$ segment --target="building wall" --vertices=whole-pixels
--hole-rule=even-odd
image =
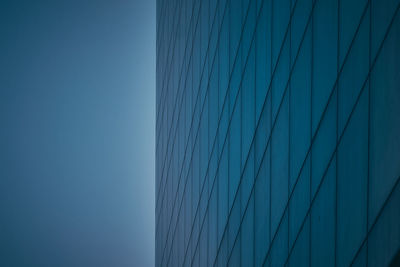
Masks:
[[[156,223],[156,266],[263,266],[366,266],[387,266],[400,248],[400,0],[157,0],[157,11]]]

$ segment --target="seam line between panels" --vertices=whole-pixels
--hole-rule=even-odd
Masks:
[[[312,146],[314,142],[323,120],[327,111],[327,108],[334,94],[337,87],[337,84],[339,77],[338,75],[334,84],[328,99],[314,134],[309,148],[304,159],[297,178],[293,189],[288,201],[283,212],[284,215],[286,211],[293,194],[294,190],[297,185],[299,177],[304,167],[306,161],[311,151]],[[325,174],[323,175],[312,200],[308,211],[304,218],[299,232],[301,231],[306,220],[311,211],[311,207],[316,195],[317,195],[322,184],[324,180]],[[353,37],[340,69],[340,74],[347,60],[348,56],[358,32],[360,24],[359,24]],[[264,264],[269,256],[271,250],[272,244],[275,239],[284,217],[282,216],[277,227],[277,229],[271,242],[271,245],[264,260]],[[362,17],[360,21],[362,20],[365,14],[366,10],[368,6],[368,2],[364,9]],[[313,12],[315,4],[318,0],[314,0],[314,5],[311,11]],[[293,245],[292,249],[297,240],[299,233],[298,233]],[[331,158],[328,164],[329,168],[330,161],[333,159]],[[356,102],[358,102],[358,97]],[[334,154],[336,150],[335,148]],[[362,92],[362,90],[359,91]]]
[[[218,125],[216,131],[216,135],[215,135],[211,154],[210,152],[210,156],[214,151],[214,150],[216,143],[219,139],[218,140],[218,135],[219,127],[221,122],[223,111],[225,107],[229,92],[230,86],[230,80],[231,82],[233,72],[236,65],[236,61],[238,57],[242,37],[241,39],[240,37],[235,55],[236,55],[234,61],[233,65],[228,84],[228,88],[226,92],[222,109],[218,123]],[[211,193],[214,188],[215,180],[215,176],[214,178],[212,187],[208,201],[208,203],[211,197]],[[206,177],[208,174],[209,168],[211,161],[211,156],[208,163],[206,173]],[[246,21],[245,20],[242,26],[242,31],[241,36],[242,36]],[[201,192],[199,199],[201,198],[203,190],[204,185],[204,181]],[[199,203],[198,203],[195,216],[197,216],[198,211]],[[236,100],[238,97],[239,92],[240,94],[240,89],[239,89],[236,96]],[[218,164],[217,171],[219,167],[220,158],[218,160]],[[217,43],[219,43],[219,40],[220,34],[219,34]],[[224,144],[225,144],[227,135],[226,133]],[[190,239],[191,239],[193,228],[193,226],[190,237]],[[185,257],[186,257],[188,246],[185,253]],[[221,152],[219,156],[217,157],[221,157],[222,153],[223,152]],[[207,206],[206,210],[208,210],[208,204],[207,202]],[[224,11],[224,15],[225,17],[226,10]],[[203,217],[203,221],[202,225],[204,223],[204,219]],[[251,3],[249,1],[249,7]],[[227,1],[226,5],[226,7],[228,3]],[[230,121],[232,117],[231,115],[230,119]],[[222,29],[222,25],[221,23],[221,27]],[[252,1],[254,0],[249,0]],[[233,115],[233,110],[232,113]],[[229,125],[228,128],[229,130]]]
[[[266,95],[262,109],[261,113],[264,111],[266,102],[269,94],[272,93],[271,86],[272,88],[272,81],[275,76],[274,76],[283,49],[284,43],[288,34],[289,25],[291,20],[291,18],[294,12],[295,8],[294,8],[289,21],[286,29],[284,38],[278,55],[271,79],[270,84],[268,87],[269,88]],[[242,179],[241,178],[243,175],[243,171],[241,175],[240,174],[240,179],[233,202],[235,201],[238,193],[239,188],[241,184]],[[255,139],[255,135],[254,133],[253,138],[250,147],[252,147]],[[260,118],[257,123],[255,132],[255,134],[259,126],[259,124]],[[248,153],[245,161],[245,165],[247,164],[249,153]],[[233,208],[233,205],[230,209],[230,210],[228,218],[230,217],[231,212]],[[227,225],[226,225],[224,230],[224,234],[225,234]],[[279,113],[279,106],[278,109],[277,113]],[[221,244],[220,242],[219,247]],[[282,94],[284,95],[285,93]],[[283,100],[283,95],[282,97]],[[265,150],[264,153],[265,155]]]
[[[356,259],[365,243],[368,245],[368,239],[370,234],[377,223],[380,217],[394,192],[400,181],[400,176],[399,176],[393,186],[390,192],[386,198],[379,211],[368,230],[368,227],[367,229],[367,233],[363,240],[352,261],[351,260],[351,265],[353,265]],[[399,3],[396,8],[393,16],[387,28],[384,36],[382,41],[379,46],[375,56],[371,64],[371,66],[369,70],[368,76],[369,82],[370,80],[370,76],[376,62],[379,57],[380,53],[389,34],[393,24],[398,14],[400,7],[400,3]],[[368,261],[368,256],[367,259]]]
[[[333,152],[331,156],[320,183],[312,200],[311,204],[305,217],[303,220],[301,227],[297,235],[296,242],[298,238],[300,233],[311,210],[312,205],[317,196],[318,193],[322,185],[325,178],[327,172],[335,154],[337,153],[337,149],[343,136],[353,114],[368,82],[369,81],[371,72],[380,53],[385,39],[386,39],[388,33],[386,31],[386,35],[379,48],[369,71],[365,78],[361,89],[358,95],[355,103],[351,111],[341,134]],[[354,257],[351,264],[352,265],[360,252],[365,242],[367,241],[369,234],[379,218],[380,215],[390,196],[399,182],[400,181],[400,177],[399,177],[382,207],[373,224],[364,239]],[[357,29],[355,34],[342,65],[341,70],[342,70],[348,56],[350,50],[354,42],[355,37],[357,34],[359,29],[360,23]],[[388,32],[390,30],[393,21],[399,9],[400,3],[395,12],[395,14],[388,28]],[[369,3],[367,3],[364,11],[360,21],[362,21],[366,13]],[[286,261],[287,262],[290,256],[290,253]],[[293,250],[292,246],[291,252]],[[335,88],[333,91],[337,89]]]
[[[313,85],[314,73],[313,75],[314,69],[314,14],[315,13],[311,12],[311,23],[310,21],[311,27],[311,49],[310,54],[311,52],[311,58],[310,91],[310,126],[309,124],[310,130],[310,134],[309,138],[310,142],[310,147],[311,145],[312,139],[313,133],[312,135],[313,110],[312,105],[313,107],[313,91],[314,87]],[[309,265],[312,266],[312,214],[310,210],[309,223],[309,256]],[[309,156],[310,163],[309,186],[309,194],[308,203],[310,206],[312,195],[312,160],[312,149],[310,149]],[[310,1],[314,2],[314,0]]]
[[[182,178],[181,178],[183,170],[183,164],[185,163],[187,148],[188,150],[189,143],[191,139],[190,138],[192,132],[193,124],[193,120],[194,114],[192,117],[190,130],[187,142],[185,146],[185,154],[183,160],[179,177],[180,177],[178,182],[177,189],[179,189],[180,183]],[[203,75],[205,67],[205,64],[203,64],[201,79],[202,80]],[[194,109],[196,109],[198,101],[199,93],[197,94],[196,103]],[[167,172],[168,172],[171,165],[171,158],[170,158]],[[164,187],[162,199],[164,199],[165,193],[165,187]],[[174,201],[174,207],[176,201],[177,193],[176,194]],[[175,141],[177,132],[175,132],[174,139],[174,143]],[[182,107],[183,100],[183,96],[182,94],[181,107]],[[202,110],[203,111],[205,103],[203,101]],[[181,111],[180,113],[179,111],[178,120],[180,117]],[[189,166],[191,163],[192,159],[190,159]],[[196,135],[199,130],[198,128],[196,133]],[[200,82],[199,87],[201,87],[201,83]],[[173,151],[175,146],[172,147]],[[208,53],[208,48],[207,51],[206,56]],[[201,121],[200,119],[199,123],[199,125]],[[205,98],[207,94],[208,93],[206,93]],[[171,155],[173,152],[172,150]],[[168,181],[167,179],[166,184]],[[190,59],[191,61],[191,56]],[[186,80],[185,83],[186,85]],[[193,151],[192,154],[194,153]],[[190,171],[189,169],[188,172]]]
[[[162,114],[164,114],[165,104],[166,100],[164,99],[168,96],[164,96],[167,94],[166,90],[168,90],[168,86],[172,70],[172,66],[171,66],[174,59],[175,54],[176,38],[178,30],[178,25],[177,27],[174,33],[175,33],[174,45],[173,49],[173,53],[172,57],[170,61],[168,61],[169,57],[170,49],[168,52],[167,60],[167,64],[169,64],[169,68],[166,68],[161,75],[162,77],[162,81],[160,80],[161,84],[159,85],[161,86],[160,97],[158,105],[160,107],[157,112],[156,117],[157,117],[156,122],[157,125],[163,122],[162,120],[160,123],[160,117],[161,117],[160,113],[162,110]],[[183,57],[181,69],[179,77],[179,81],[181,79],[183,72],[184,63],[186,58],[186,52],[189,45],[190,40],[191,40],[189,35],[190,29],[193,25],[194,18],[194,14],[196,2],[194,1],[194,5],[193,5],[189,24],[187,33],[185,32],[187,38],[185,44],[184,56]],[[159,142],[159,137],[160,133],[156,137],[157,145]],[[167,70],[169,70],[168,74],[168,78],[167,75]],[[187,76],[187,72],[186,74],[185,78]],[[169,79],[166,81],[164,80]],[[181,18],[180,16],[179,19]]]
[[[192,132],[191,131],[193,126],[194,118],[194,113],[193,113],[190,130],[189,135],[190,138]],[[199,124],[200,124],[205,104],[205,101],[203,101],[201,115],[200,113]],[[181,174],[179,180],[178,185],[179,187],[180,181],[181,183],[183,169],[183,164],[180,172]],[[183,194],[186,192],[186,187],[188,178],[182,178],[185,179],[184,191]],[[188,138],[188,141],[186,145],[185,153],[185,157],[183,158],[186,158],[186,154],[189,143],[190,140]],[[191,165],[193,158],[194,151],[192,151],[190,161],[188,164]],[[179,207],[178,216],[179,217],[180,212],[183,201],[184,200],[182,200]],[[196,144],[198,133],[199,133],[199,129],[197,129],[196,134],[195,141],[194,141]],[[188,173],[187,174],[183,174],[184,176],[188,176],[190,170],[188,170]],[[176,201],[175,199],[173,209],[174,210],[175,205]],[[208,87],[210,86],[207,86],[207,90],[206,95],[208,94]],[[198,99],[199,93],[198,91],[197,98],[195,99]],[[174,234],[175,236],[176,227],[175,225],[175,229]],[[214,58],[213,63],[215,59],[215,55],[214,53]],[[197,105],[197,100],[196,102],[196,107]],[[203,70],[204,72],[204,68],[203,66]],[[226,4],[227,6],[227,1]],[[218,40],[217,43],[219,42]],[[190,169],[191,167],[188,168]]]
[[[275,126],[284,98],[289,87],[290,78],[294,68],[293,66],[289,73],[289,78],[285,87],[285,90],[283,94],[273,123],[271,120],[272,125],[270,134],[262,156],[260,160],[261,162],[264,160],[265,154],[269,146],[270,142],[272,138],[272,132]],[[293,65],[294,66],[297,61],[297,58],[305,36],[309,22],[311,18],[312,11],[311,10],[308,20],[307,24],[303,33],[302,37]],[[257,170],[250,195],[253,193],[256,180],[261,168],[261,164]],[[285,42],[291,20],[290,18],[284,39],[282,44],[283,44]],[[237,238],[244,216],[240,220],[239,230],[236,235],[235,241],[236,243]],[[272,85],[272,77],[271,82],[267,93],[266,98],[267,99],[270,92],[273,93],[270,89]],[[297,2],[296,0],[292,13],[291,18],[294,13]],[[241,176],[240,181],[238,188],[240,187],[244,171]],[[279,55],[277,61],[276,67],[278,65],[279,59]],[[249,202],[247,200],[246,211]],[[255,133],[258,127],[259,122],[258,122]],[[296,181],[294,187],[297,183],[297,178]],[[276,68],[275,66],[274,73],[275,73]],[[266,101],[265,99],[264,104],[265,106]],[[293,187],[292,194],[293,194],[294,189]],[[264,111],[264,105],[262,109]],[[251,145],[252,147],[253,143],[252,141]],[[231,212],[230,212],[228,217],[230,216]],[[233,204],[231,210],[232,212]],[[282,50],[283,45],[281,47]],[[253,140],[255,136],[254,134]],[[238,191],[237,189],[236,195]],[[246,162],[247,164],[247,159]]]
[[[368,151],[367,162],[368,166],[367,173],[367,208],[366,229],[367,233],[366,246],[366,266],[368,267],[369,250],[368,231],[369,227],[369,223],[370,195],[370,147],[371,137],[370,139],[371,133],[371,76],[368,80]],[[371,54],[372,44],[371,46],[372,41],[371,37],[372,31],[371,32],[372,22],[372,1],[370,2],[369,15],[369,41],[368,39],[369,44],[368,49],[369,53],[368,58],[369,69],[371,69]]]
[[[161,172],[161,178],[160,183],[161,185],[165,181],[162,198],[160,199],[163,199],[165,194],[165,187],[167,183],[165,176],[168,176],[169,166],[167,172],[164,176],[164,171],[167,158],[169,158],[167,154],[168,154],[168,148],[170,144],[169,142],[170,138],[170,135],[171,131],[169,133],[167,144],[166,142],[167,149],[165,152],[165,157],[163,157],[163,166]],[[192,54],[194,43],[193,45],[193,41],[191,47],[191,52],[189,56],[188,68],[189,70],[192,63]],[[180,109],[179,111],[177,125],[180,119],[181,110],[184,97],[184,95],[182,92],[181,99]],[[188,73],[189,71],[186,72],[184,86],[186,86],[187,81],[188,77]],[[177,134],[178,126],[175,129],[174,138],[173,142],[175,142],[176,134]],[[183,67],[182,65],[181,75],[180,76],[180,81],[182,77]],[[189,143],[190,139],[190,132],[189,134],[187,144]],[[196,21],[196,26],[195,31],[196,33],[198,19]],[[174,112],[173,116],[175,113],[176,102],[175,101]],[[172,148],[171,154],[172,154],[174,150],[174,145]],[[158,191],[158,196],[160,193],[161,187],[160,187]],[[186,53],[186,48],[188,47],[185,47],[185,55]],[[159,205],[158,204],[160,200],[155,204]],[[170,131],[171,130],[172,126],[171,125]],[[178,86],[179,86],[180,89],[180,83]],[[168,161],[171,162],[171,159]],[[179,90],[178,93],[179,95]],[[176,100],[177,102],[177,97]]]
[[[336,91],[336,126],[335,124],[336,130],[336,141],[335,152],[337,146],[339,142],[338,116],[339,114],[338,109],[339,111],[339,90],[340,82],[339,78],[340,74],[340,19],[340,8],[341,0],[338,0],[337,3],[337,44],[336,42],[337,48],[336,63],[337,67],[336,74],[337,78]],[[334,236],[335,234],[334,240],[335,244],[334,245],[334,261],[336,267],[337,265],[337,253],[338,249],[337,246],[338,240],[337,242],[338,230],[338,164],[338,160],[337,153],[334,153],[335,159],[336,161],[335,170],[335,215]],[[331,158],[325,171],[327,172],[328,168],[331,163]],[[362,20],[364,15],[363,14],[359,23],[360,25]],[[352,45],[353,39],[351,45],[348,49],[349,52]],[[358,26],[355,35],[357,35],[359,24]],[[323,178],[326,174],[324,170]],[[312,205],[310,203],[310,211]]]
[[[179,16],[175,16],[175,15],[178,10],[176,7],[174,10],[174,16],[173,20],[172,29],[174,31],[175,37],[171,34],[168,44],[168,50],[166,58],[167,62],[170,57],[171,51],[171,44],[173,41],[173,47],[171,60],[172,61],[168,62],[171,66],[174,59],[175,52],[175,48],[177,37],[178,30],[179,26],[179,22],[181,19],[181,15],[182,6],[184,5],[180,5],[179,12]],[[160,75],[163,77],[161,85],[160,97],[158,105],[161,107],[161,104],[163,104],[163,99],[164,92],[165,84],[168,89],[169,75],[168,77],[167,86],[165,83],[165,81],[167,74],[166,75],[168,68],[163,68],[163,73]],[[157,55],[161,53],[161,51],[156,51]],[[179,1],[176,1],[176,6],[178,5]],[[169,73],[171,72],[171,68],[169,68]],[[156,123],[160,120],[156,119]],[[163,36],[165,32],[166,31],[163,31]],[[160,50],[162,46],[159,46]],[[157,112],[157,118],[159,114]],[[194,5],[193,8],[194,10]]]
[[[166,190],[168,180],[166,180],[167,178],[164,178],[165,182],[163,189],[162,203],[164,202],[164,198]],[[192,41],[191,52],[188,65],[189,67],[191,63],[193,52],[193,47],[194,45]],[[168,243],[169,230],[170,226],[169,228],[168,226],[167,237],[165,241],[165,245],[163,251],[164,251],[165,251],[165,247],[166,247]],[[199,17],[198,15],[197,18],[195,27],[193,35],[197,30],[197,28]],[[189,143],[190,139],[190,133],[189,133],[186,149]],[[187,76],[186,74],[185,81],[185,86],[187,81]],[[163,253],[163,254],[161,262],[163,262],[164,256],[164,252]],[[163,164],[163,171],[164,169],[165,164]],[[160,181],[161,184],[162,185],[163,180]],[[182,168],[181,173],[183,169],[183,164],[182,166]],[[201,4],[200,2],[200,7],[198,8],[201,8]],[[161,186],[160,186],[159,190],[161,190]],[[186,150],[185,151],[185,157],[186,155]],[[174,209],[174,207],[172,210],[173,213]],[[158,226],[159,222],[159,220],[157,223]],[[166,156],[164,161],[165,162],[166,158]],[[171,163],[171,159],[170,157],[170,161]],[[166,175],[168,176],[168,172]],[[177,191],[176,196],[178,192],[179,191]],[[172,222],[172,218],[171,216],[171,220]],[[193,12],[192,15],[193,17]],[[189,41],[189,36],[188,39]],[[183,95],[182,98],[183,100]],[[190,166],[189,169],[190,171]]]
[[[183,160],[183,162],[185,162],[186,154],[186,152],[188,148],[190,140],[190,136],[192,132],[193,124],[194,113],[193,113],[190,127],[186,142],[185,143],[185,154]],[[164,173],[165,166],[167,158],[170,158],[169,160],[167,172],[164,177],[164,174],[161,179],[166,176],[168,177],[168,173],[171,162],[171,158],[167,155],[165,155],[162,169],[162,173]],[[182,109],[182,105],[184,97],[186,93],[186,89],[181,89],[183,90],[181,98],[181,103],[179,109],[178,120],[177,124],[178,124],[180,117],[180,116]],[[175,129],[174,137],[171,154],[172,155],[175,146],[174,145],[175,143],[178,126]],[[202,80],[205,66],[205,62],[204,62],[201,75],[199,82],[199,88],[201,87]],[[199,93],[200,95],[199,89],[198,91],[196,97],[196,102],[194,108],[194,110],[196,110],[198,101]],[[193,49],[194,44],[192,42],[192,47],[191,54],[189,60],[188,66],[190,66],[191,61],[192,57]],[[209,53],[209,47],[210,43],[209,41],[206,53],[207,56]],[[163,191],[162,199],[164,198],[165,192],[165,187]],[[186,86],[187,79],[187,75],[186,73],[185,86]],[[167,145],[169,145],[170,136],[168,139]],[[166,179],[169,179],[165,177],[162,181]],[[195,32],[197,29],[197,25],[196,23],[196,27]],[[176,103],[175,101],[175,106],[176,106],[177,101]],[[182,72],[183,70],[183,65],[182,67]],[[199,18],[198,16],[197,23]],[[167,182],[166,180],[165,185]],[[168,153],[168,151],[165,152]],[[183,169],[183,164],[182,167]],[[175,111],[175,107],[174,108]]]

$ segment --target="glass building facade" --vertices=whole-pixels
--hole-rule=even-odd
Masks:
[[[400,245],[400,0],[157,0],[156,157],[156,266],[387,266],[396,260]]]

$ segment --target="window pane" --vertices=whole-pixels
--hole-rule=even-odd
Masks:
[[[313,19],[313,74],[312,109],[312,128],[314,133],[327,102],[329,96],[334,84],[337,74],[337,0],[328,0],[324,1],[316,1]]]
[[[354,257],[356,252],[360,246],[367,230],[367,188],[368,166],[368,91],[364,91],[347,127],[342,138],[338,148],[337,169],[338,173],[337,192],[337,236],[337,262],[339,266],[348,266]]]
[[[328,171],[319,191],[314,201],[311,213],[311,266],[334,266],[335,260],[335,224],[336,188],[335,184],[336,182],[336,163],[334,159],[330,165]]]
[[[400,84],[400,53],[399,49],[400,37],[400,17],[398,14],[396,19],[379,56],[372,72],[371,79],[371,94],[370,159],[370,199],[369,222],[373,221],[386,198],[400,174],[400,166],[399,162],[400,156],[400,92],[399,88]]]

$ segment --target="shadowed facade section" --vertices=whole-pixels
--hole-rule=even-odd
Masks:
[[[393,260],[400,247],[400,81],[400,0],[217,0],[166,1],[158,0],[157,4],[156,151],[156,266],[388,266]]]

